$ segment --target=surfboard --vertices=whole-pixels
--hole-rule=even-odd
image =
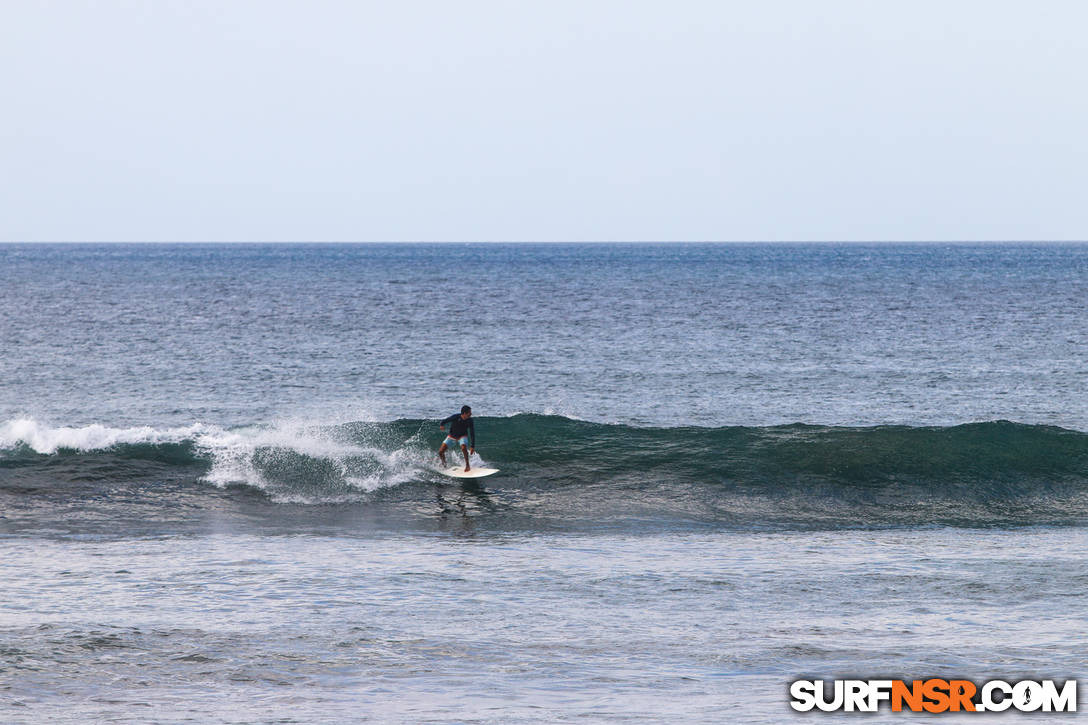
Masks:
[[[477,467],[472,468],[469,472],[465,472],[463,466],[452,466],[437,470],[441,474],[455,478],[479,478],[489,476],[498,472],[498,469]]]

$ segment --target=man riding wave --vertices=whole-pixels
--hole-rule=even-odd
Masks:
[[[471,418],[471,408],[467,405],[463,405],[459,414],[452,415],[442,421],[438,427],[444,431],[449,424],[449,432],[438,450],[438,454],[443,466],[447,465],[445,454],[449,446],[460,445],[465,461],[465,472],[470,472],[469,455],[475,453],[475,435],[474,424]]]

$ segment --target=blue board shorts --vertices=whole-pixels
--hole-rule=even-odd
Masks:
[[[452,446],[461,445],[469,448],[468,437],[467,435],[459,438],[460,439],[455,439],[451,436],[447,436],[444,441],[442,445]]]

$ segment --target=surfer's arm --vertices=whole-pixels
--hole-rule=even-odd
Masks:
[[[445,427],[457,418],[459,414],[454,414],[441,421],[439,425],[440,430],[445,430]]]
[[[468,428],[470,435],[470,446],[474,452],[475,446],[475,435],[474,420],[470,419],[466,422],[468,422]]]

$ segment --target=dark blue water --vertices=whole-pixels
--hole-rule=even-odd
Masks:
[[[164,721],[264,722],[289,716],[305,722],[416,722],[779,721],[789,715],[784,692],[795,676],[1075,676],[1082,669],[1085,560],[1088,549],[1088,244],[414,245],[0,245],[0,569],[8,594],[0,603],[0,711],[4,722]],[[438,421],[466,402],[476,412],[479,460],[502,472],[472,485],[453,483],[434,472]]]
[[[0,334],[5,342],[0,418],[26,415],[56,425],[186,425],[196,421],[225,426],[268,423],[271,419],[332,409],[378,420],[437,416],[469,399],[481,415],[505,416],[517,412],[555,413],[593,421],[657,425],[879,424],[944,425],[1001,419],[1088,429],[1086,345],[1088,341],[1088,247],[1079,245],[442,245],[0,245]]]

